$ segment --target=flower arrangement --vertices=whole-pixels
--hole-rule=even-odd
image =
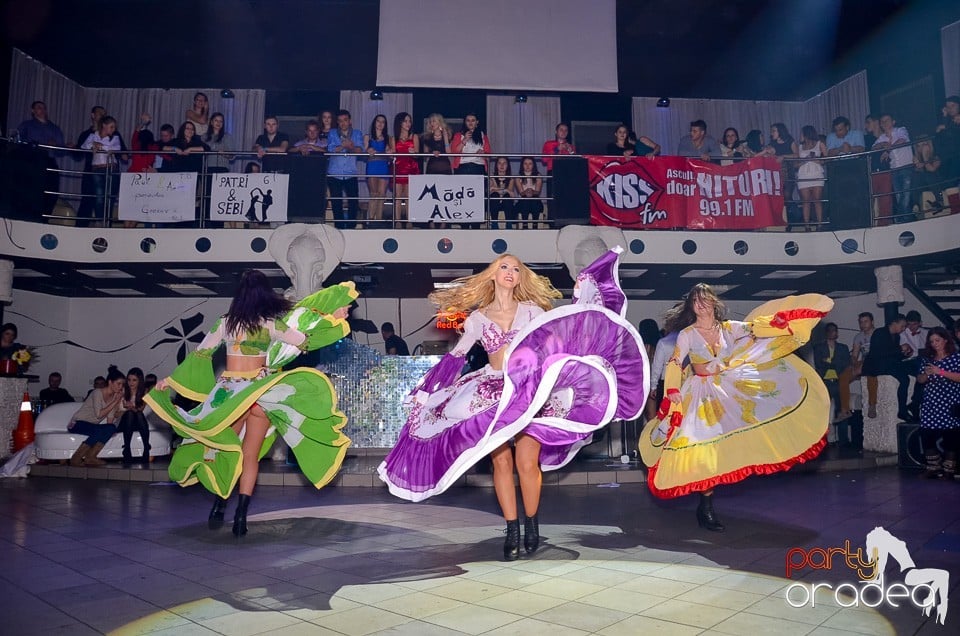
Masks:
[[[26,371],[31,362],[36,362],[39,358],[39,354],[34,347],[29,346],[25,346],[12,354],[11,358],[20,368],[21,372]]]

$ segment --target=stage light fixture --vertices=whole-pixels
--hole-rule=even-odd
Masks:
[[[659,108],[668,108],[670,105],[670,99],[667,97],[662,97],[657,101],[656,106]]]
[[[378,89],[371,91],[370,96],[370,100],[377,101],[382,101],[384,98],[383,92]]]
[[[529,100],[528,99],[527,95],[526,95],[520,94],[522,95],[517,95],[515,98],[515,103],[525,103]]]
[[[221,98],[226,99],[232,99],[235,97],[233,91],[230,89],[226,89],[226,88],[221,90],[220,94]]]

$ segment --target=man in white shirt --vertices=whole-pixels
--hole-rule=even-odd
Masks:
[[[920,370],[920,361],[919,354],[926,346],[927,335],[929,330],[922,326],[921,316],[917,310],[910,310],[906,315],[906,327],[900,335],[900,344],[906,356],[901,363],[906,369],[908,374],[915,378]],[[915,419],[919,419],[919,410],[923,392],[923,385],[915,382],[912,397],[907,409]]]
[[[888,113],[883,113],[880,118],[880,126],[882,133],[872,148],[876,150],[885,150],[881,156],[881,160],[884,164],[889,161],[894,193],[894,212],[893,222],[898,223],[903,223],[915,220],[912,209],[911,184],[911,177],[914,170],[913,165],[913,152],[908,131],[903,127],[896,127],[896,120]]]

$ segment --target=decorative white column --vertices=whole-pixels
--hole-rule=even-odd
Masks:
[[[0,259],[0,302],[10,303],[13,299],[12,294],[12,290],[14,263],[10,260]]]
[[[877,282],[877,301],[879,305],[883,306],[889,303],[901,304],[905,302],[904,296],[903,277],[902,267],[898,265],[889,265],[875,268],[874,271]]]

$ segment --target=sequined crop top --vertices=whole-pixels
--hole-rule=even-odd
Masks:
[[[265,356],[272,341],[281,341],[299,347],[304,343],[306,336],[302,333],[285,325],[282,321],[267,320],[262,323],[260,329],[253,332],[226,334],[225,320],[222,316],[215,324],[198,346],[197,351],[214,351],[221,343],[226,345],[227,356],[248,357],[256,358]]]
[[[504,332],[499,325],[487,317],[479,310],[473,312],[464,323],[464,331],[462,337],[451,353],[457,356],[465,356],[475,342],[479,341],[488,354],[495,353],[510,343],[519,331],[535,317],[543,313],[543,309],[534,303],[528,302],[520,302],[512,324],[509,330]]]

